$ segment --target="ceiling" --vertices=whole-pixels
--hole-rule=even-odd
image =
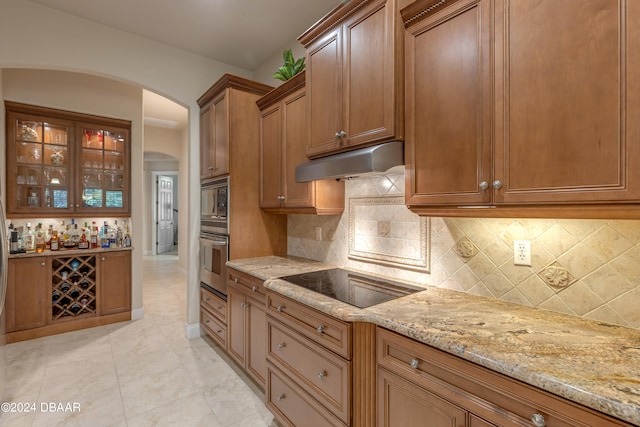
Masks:
[[[105,1],[83,0],[29,0],[35,3],[77,16],[123,31],[240,68],[252,71],[271,58],[342,1],[340,0],[113,0]],[[187,125],[187,109],[145,89],[144,98],[145,124],[173,129],[180,129]]]
[[[247,70],[253,71],[340,3],[340,0],[112,0],[106,1],[84,0],[30,0],[36,3],[130,33]]]

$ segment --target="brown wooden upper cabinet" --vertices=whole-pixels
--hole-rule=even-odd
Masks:
[[[308,115],[309,120],[307,156],[316,157],[330,153],[345,151],[355,147],[393,140],[402,140],[404,136],[403,30],[397,0],[350,0],[339,6],[299,37],[299,41],[307,48],[306,66]]]
[[[407,105],[405,154],[407,163],[406,202],[417,213],[429,215],[603,217],[638,217],[640,196],[640,121],[634,119],[640,112],[640,87],[632,77],[640,74],[640,31],[635,23],[640,21],[640,3],[622,0],[572,0],[558,1],[461,0],[434,5],[432,0],[419,0],[400,11],[407,29],[405,60]],[[494,209],[457,209],[472,206],[498,207]]]
[[[300,183],[295,182],[295,166],[307,161],[305,153],[305,141],[307,129],[305,78],[305,72],[302,72],[270,92],[256,102],[260,110],[260,207],[266,212],[279,213],[340,214],[344,209],[344,183],[333,180],[323,180]]]
[[[130,161],[130,121],[100,117],[6,101],[7,123],[7,213],[16,217],[40,217],[44,215],[99,214],[110,216],[129,215]]]
[[[237,127],[242,125],[242,119],[253,111],[241,111],[242,102],[237,99],[243,97],[243,93],[261,96],[268,92],[272,87],[229,74],[225,74],[197,100],[200,110],[200,172],[201,180],[229,174],[230,170],[229,162],[229,141],[234,138],[231,132],[238,132]],[[235,122],[231,123],[232,118]]]

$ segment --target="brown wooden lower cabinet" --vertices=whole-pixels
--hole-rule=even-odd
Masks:
[[[7,332],[26,330],[45,326],[47,322],[47,309],[48,289],[46,285],[49,281],[50,275],[49,260],[45,257],[32,258],[9,259],[6,301],[6,326]]]
[[[8,262],[8,275],[6,307],[6,342],[10,343],[112,323],[131,319],[131,252],[127,250],[111,251],[101,252],[62,252],[37,256],[10,258]]]
[[[377,340],[378,377],[377,420],[378,427],[413,426],[481,427],[494,426],[506,427],[515,426],[577,427],[600,427],[629,426],[631,425],[485,368],[385,329],[378,327]],[[538,425],[533,422],[533,417],[539,417]]]
[[[226,350],[227,336],[227,328],[226,324],[227,314],[227,302],[212,292],[202,287],[200,289],[200,323],[204,332],[216,342],[222,349]]]
[[[264,289],[263,284],[260,280],[233,270],[229,270],[228,293],[227,297],[228,317],[227,331],[228,335],[227,350],[229,354],[260,386],[264,387],[266,379],[266,309]]]

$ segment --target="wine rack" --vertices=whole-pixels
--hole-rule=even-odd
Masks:
[[[96,282],[96,256],[91,254],[86,256],[76,256],[52,258],[52,285],[51,296],[52,304],[51,315],[53,321],[82,317],[96,316],[96,297],[97,293]]]

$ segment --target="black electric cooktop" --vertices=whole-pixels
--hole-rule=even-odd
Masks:
[[[339,268],[331,269],[282,277],[281,279],[321,294],[360,308],[365,308],[385,302],[423,290],[423,289],[387,279]]]

